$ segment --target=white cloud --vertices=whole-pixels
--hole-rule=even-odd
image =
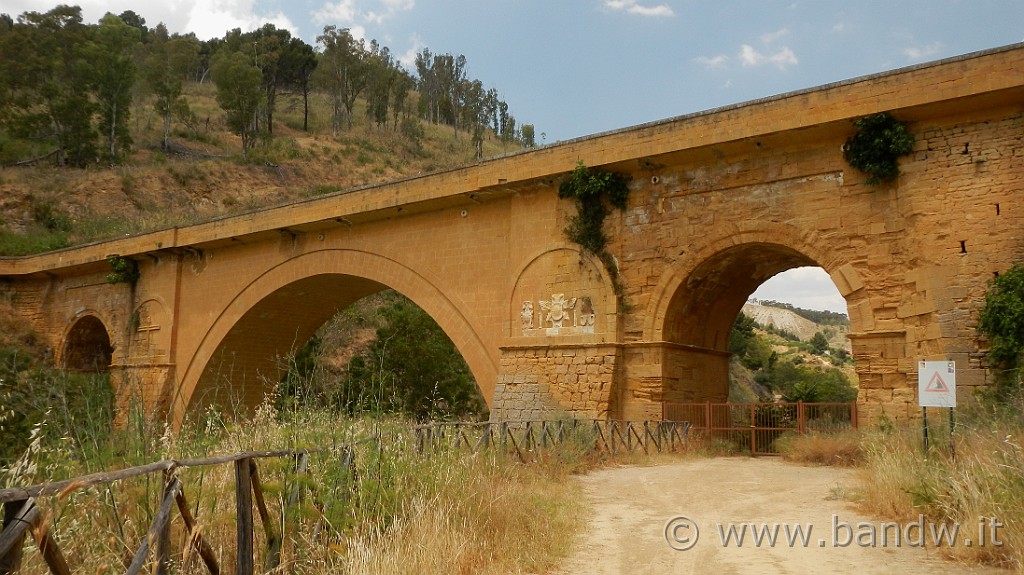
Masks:
[[[903,52],[908,59],[912,61],[920,61],[931,57],[940,52],[943,47],[941,43],[937,41],[920,47],[907,47]]]
[[[252,31],[269,23],[280,29],[284,29],[295,35],[298,29],[284,13],[280,12],[270,15],[257,15],[254,11],[253,1],[249,0],[234,1],[230,0],[211,2],[196,2],[188,12],[187,20],[184,26],[185,30],[195,32],[196,36],[202,39],[221,37],[228,31],[238,28],[245,32]]]
[[[415,61],[417,53],[421,51],[426,46],[422,40],[418,35],[414,35],[411,39],[411,46],[404,52],[396,56],[397,61],[404,66],[406,70],[415,70]]]
[[[847,313],[846,302],[827,273],[820,267],[802,267],[788,270],[773,277],[759,287],[751,297],[789,303],[806,309],[827,310],[843,313]]]
[[[752,46],[745,44],[741,46],[739,57],[743,66],[756,66],[761,64],[765,59],[764,55],[755,50]]]
[[[841,33],[845,31],[846,29],[846,23],[844,22],[839,22],[832,27],[833,32]]]
[[[605,6],[614,10],[622,10],[628,13],[646,16],[666,17],[675,15],[673,9],[666,4],[662,4],[655,6],[646,6],[638,4],[636,0],[605,0]]]
[[[778,40],[788,35],[790,30],[784,28],[777,31],[769,33],[763,34],[760,38],[764,44],[769,45]]]
[[[319,24],[330,24],[343,25],[355,22],[357,11],[354,0],[340,0],[339,2],[327,3],[323,5],[312,14],[313,20]]]
[[[369,21],[379,24],[392,17],[400,12],[412,10],[415,6],[415,0],[382,0],[383,10],[379,11],[369,11],[366,16]]]
[[[694,59],[695,62],[709,69],[718,69],[726,67],[729,61],[729,57],[723,54],[721,54],[711,57],[701,56]]]
[[[393,17],[398,13],[411,10],[415,7],[415,0],[378,0],[371,9],[363,10],[356,0],[339,0],[335,2],[327,2],[312,14],[313,20],[319,24],[328,25],[337,25],[352,28],[352,24],[370,22],[368,23],[380,24]]]
[[[783,47],[773,53],[767,55],[759,51],[747,44],[742,44],[738,57],[741,63],[745,67],[752,67],[759,66],[763,64],[774,64],[782,70],[789,66],[798,64],[798,60],[792,50],[788,47]]]

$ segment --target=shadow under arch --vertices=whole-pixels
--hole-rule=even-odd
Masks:
[[[346,306],[370,294],[389,288],[405,295],[436,321],[462,355],[487,401],[492,401],[494,384],[497,378],[497,365],[474,328],[466,305],[444,293],[437,282],[394,260],[367,252],[352,250],[323,250],[298,256],[266,271],[239,292],[212,323],[191,357],[171,400],[170,414],[175,425],[179,425],[190,407],[231,398],[251,407],[260,402],[270,382],[277,382],[282,371],[281,359],[303,345],[321,325]]]
[[[108,371],[112,363],[113,350],[108,330],[100,318],[92,314],[88,314],[80,317],[72,324],[65,337],[61,355],[61,365],[64,369],[85,372],[98,373]]]

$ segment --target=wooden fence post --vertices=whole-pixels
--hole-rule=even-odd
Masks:
[[[63,555],[49,531],[49,525],[44,523],[49,523],[49,515],[45,518],[37,518],[33,521],[31,529],[33,536],[44,559],[51,572],[55,575],[70,575],[71,571]]]
[[[166,575],[169,569],[170,555],[170,521],[168,516],[168,520],[164,521],[158,530],[156,550],[157,564],[156,575]],[[164,479],[164,501],[168,501],[175,498],[176,494],[172,491],[176,479],[168,469],[163,475]]]
[[[5,502],[4,506],[3,529],[0,533],[0,575],[9,575],[17,572],[20,568],[26,531],[33,519],[39,512],[32,499],[25,499]]]
[[[254,575],[254,532],[252,490],[250,468],[251,458],[244,458],[235,461],[236,489],[236,522],[237,544],[236,575]]]
[[[189,544],[197,549],[209,572],[213,575],[220,575],[220,571],[215,554],[211,546],[202,536],[197,524],[188,506],[188,503],[183,491],[179,489],[175,497],[176,502],[179,512],[188,531]]]
[[[170,520],[170,512],[181,484],[177,478],[172,478],[170,482],[165,488],[161,506],[142,542],[126,572],[127,575],[134,575],[140,572],[145,562],[150,547],[155,540],[157,544],[157,560],[158,564],[167,558],[159,556],[161,551],[160,547],[164,545],[161,541],[163,534]],[[162,550],[166,553],[167,547]]]
[[[265,571],[270,571],[279,565],[281,552],[282,540],[275,530],[265,500],[258,470],[255,460],[250,459],[250,478],[254,498],[264,530],[267,543],[267,556],[265,562]]]

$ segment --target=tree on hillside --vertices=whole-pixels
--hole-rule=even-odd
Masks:
[[[349,363],[348,376],[344,384],[346,407],[351,410],[368,409],[409,414],[421,419],[432,419],[480,414],[485,408],[478,389],[464,360],[449,338],[429,315],[406,298],[400,296],[388,305],[378,309],[381,321],[376,340],[365,355],[356,357]]]
[[[368,78],[368,70],[365,60],[365,49],[362,43],[354,38],[348,29],[339,29],[334,26],[326,26],[322,35],[317,37],[317,42],[324,47],[314,77],[316,82],[331,96],[332,102],[334,135],[336,136],[343,120],[347,120],[347,128],[352,129],[352,112],[356,99],[366,86]]]
[[[182,96],[183,80],[197,64],[200,45],[194,36],[178,37],[169,38],[165,27],[161,23],[152,32],[147,54],[143,63],[143,76],[147,85],[155,96],[154,108],[160,116],[163,126],[162,149],[168,149],[172,121],[175,117],[188,118],[192,116],[187,100]]]
[[[140,32],[139,40],[144,43],[149,41],[148,35],[150,31],[146,24],[146,20],[132,10],[127,10],[118,15],[118,16],[125,25],[135,28]]]
[[[406,104],[408,98],[409,92],[415,88],[415,83],[412,77],[404,70],[400,70],[395,81],[392,85],[392,113],[393,117],[392,126],[397,129],[400,125],[400,115],[402,116],[401,120],[406,119],[408,112]]]
[[[226,121],[231,130],[241,137],[243,161],[248,159],[247,153],[254,143],[257,127],[256,115],[262,102],[263,91],[262,74],[259,68],[253,65],[247,56],[239,52],[225,51],[216,56],[211,65],[211,74],[217,89],[217,101],[226,114]]]
[[[516,120],[513,115],[509,112],[509,107],[507,103],[503,102],[499,102],[497,118],[498,124],[495,131],[499,136],[502,141],[510,142],[515,140],[516,132]]]
[[[0,122],[17,137],[55,143],[57,164],[83,167],[96,158],[96,133],[91,122],[95,107],[92,97],[92,87],[95,79],[93,66],[89,59],[92,52],[92,35],[90,29],[82,24],[81,8],[62,5],[46,13],[27,12],[18,17],[18,21],[9,32],[0,36],[0,99]]]
[[[810,344],[814,353],[818,355],[823,355],[829,350],[829,344],[828,340],[823,333],[819,331],[814,334],[810,340]]]
[[[389,117],[389,110],[392,91],[392,86],[397,80],[399,73],[392,59],[388,48],[380,46],[375,40],[370,43],[370,51],[366,54],[367,72],[367,87],[366,91],[367,109],[367,114],[378,127],[386,127]]]
[[[262,72],[264,94],[263,103],[265,107],[263,114],[268,134],[273,135],[273,120],[278,90],[287,82],[288,72],[284,67],[289,61],[285,56],[292,39],[290,33],[286,30],[277,28],[272,24],[265,24],[263,27],[244,36],[252,39],[253,46],[256,53],[255,64]]]
[[[95,32],[96,41],[92,46],[90,59],[94,67],[94,81],[97,105],[99,109],[99,129],[105,141],[104,150],[109,159],[116,161],[130,150],[132,142],[129,127],[130,110],[136,75],[134,60],[134,49],[141,41],[141,34],[139,29],[126,24],[118,17],[108,13],[101,21]]]
[[[280,58],[279,79],[283,87],[288,87],[296,90],[303,95],[303,130],[308,132],[309,104],[309,95],[312,85],[312,78],[318,63],[314,49],[299,38],[292,38],[282,52]]]
[[[533,124],[522,124],[520,131],[521,134],[520,139],[524,147],[531,148],[536,146],[535,132],[535,128]]]
[[[746,355],[751,342],[755,337],[754,330],[758,325],[754,319],[744,313],[740,312],[733,324],[729,340],[729,352],[740,357],[742,357]]]
[[[497,104],[497,96],[494,90],[485,90],[479,80],[465,81],[465,85],[462,91],[464,100],[463,109],[463,123],[471,133],[471,140],[475,150],[476,158],[479,159],[483,157],[483,144],[486,131],[489,127],[489,121]]]

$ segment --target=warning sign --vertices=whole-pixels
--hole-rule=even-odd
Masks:
[[[918,389],[919,405],[923,407],[956,407],[955,361],[920,361],[918,373]]]

